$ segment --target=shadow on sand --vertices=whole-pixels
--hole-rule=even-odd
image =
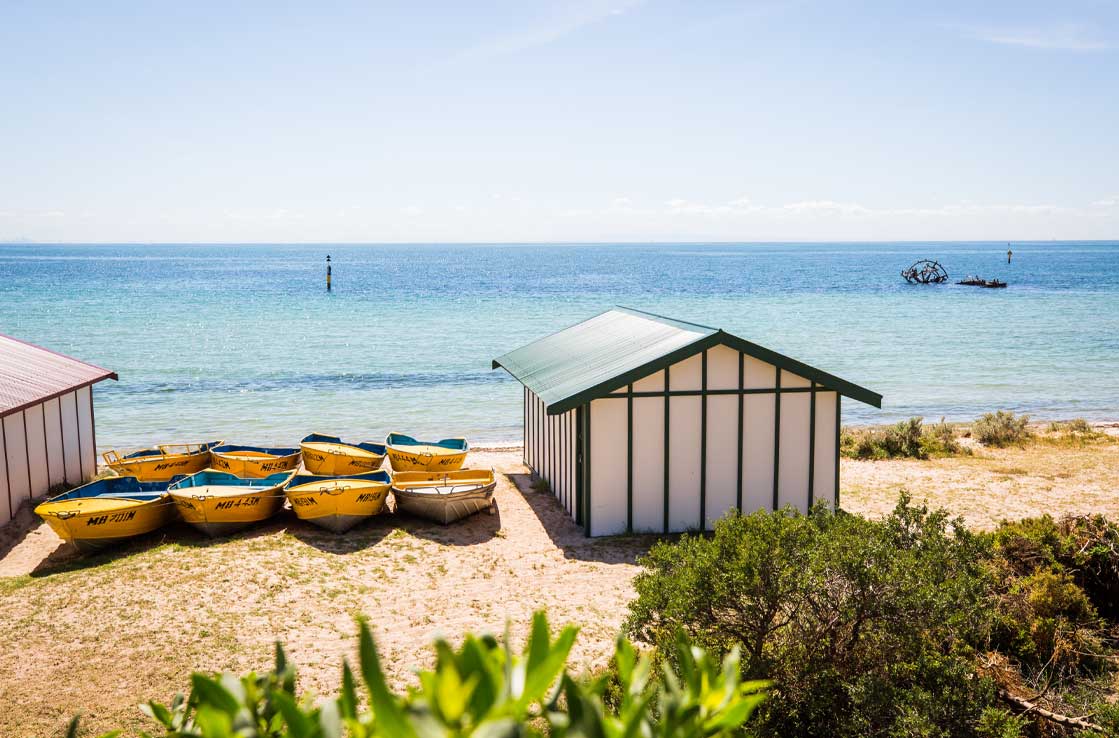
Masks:
[[[560,503],[551,493],[533,491],[531,474],[517,473],[506,475],[532,510],[555,546],[561,550],[566,558],[610,564],[636,564],[638,558],[646,553],[654,543],[667,537],[653,534],[642,534],[609,536],[590,538],[585,535],[582,527],[577,525]]]

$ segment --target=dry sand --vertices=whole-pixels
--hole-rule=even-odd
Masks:
[[[471,465],[496,468],[498,512],[445,527],[387,514],[340,537],[298,522],[288,513],[239,537],[211,542],[181,524],[113,553],[85,560],[71,558],[54,534],[27,512],[22,522],[0,531],[0,736],[57,734],[72,714],[82,710],[89,732],[124,726],[129,734],[148,724],[134,706],[142,698],[165,700],[186,687],[190,670],[261,670],[270,665],[272,642],[280,638],[299,669],[300,688],[321,694],[336,690],[343,658],[355,654],[356,615],[370,618],[392,679],[401,687],[409,683],[414,667],[429,664],[430,640],[441,633],[456,641],[466,631],[502,631],[508,621],[518,642],[535,610],[546,609],[554,626],[573,622],[582,628],[573,657],[579,668],[604,666],[626,613],[638,556],[655,540],[649,536],[586,540],[550,495],[531,491],[519,448],[472,452]],[[1074,448],[1038,443],[1023,449],[980,451],[976,457],[925,461],[843,462],[843,508],[874,516],[889,512],[902,488],[964,517],[976,527],[990,527],[1000,519],[1042,514],[1101,512],[1119,518],[1119,442]]]

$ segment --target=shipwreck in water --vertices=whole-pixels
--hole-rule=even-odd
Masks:
[[[936,261],[925,259],[916,262],[901,272],[901,276],[910,284],[938,284],[946,282],[949,277],[944,267]]]

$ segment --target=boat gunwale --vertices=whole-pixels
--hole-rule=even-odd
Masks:
[[[402,433],[393,431],[386,436],[385,445],[386,449],[396,450],[402,453],[411,453],[418,456],[445,456],[470,452],[469,443],[465,437],[455,437],[445,438],[438,441],[423,441]],[[423,453],[406,450],[410,446],[425,446],[440,449],[434,453]],[[444,445],[446,443],[462,442],[461,448]],[[394,438],[403,439],[404,443],[394,442]]]
[[[338,445],[362,451],[377,456],[384,456],[387,449],[385,444],[374,442],[376,441],[361,441],[354,443],[344,441],[338,436],[334,436],[312,432],[305,437],[300,442],[301,450],[304,445],[319,443],[326,443]],[[332,452],[323,451],[327,453],[334,453]]]

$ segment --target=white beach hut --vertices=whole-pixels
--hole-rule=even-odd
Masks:
[[[43,495],[52,487],[59,484],[75,485],[90,479],[96,472],[96,453],[92,385],[105,379],[117,379],[115,372],[0,334],[0,526],[12,519],[23,502]]]
[[[748,512],[791,505],[804,512],[817,500],[839,503],[839,435],[842,395],[880,408],[881,395],[721,330],[618,307],[493,360],[524,385],[525,464],[548,483],[554,495],[589,536],[639,532],[677,532],[711,527],[726,511],[736,508]]]

